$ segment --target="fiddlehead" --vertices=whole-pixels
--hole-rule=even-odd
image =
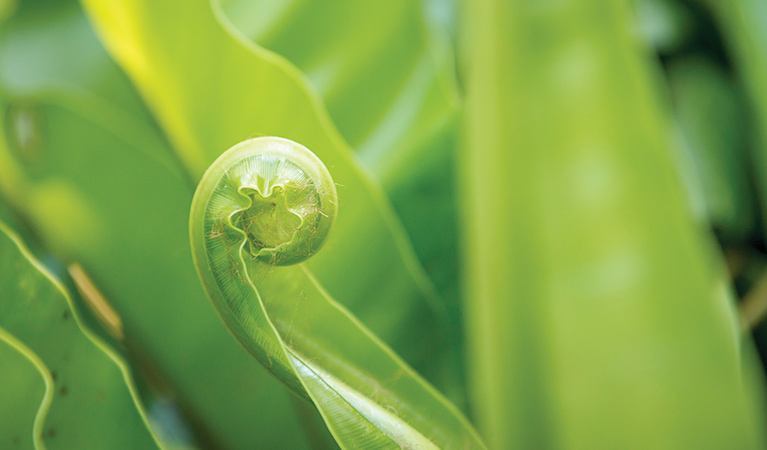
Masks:
[[[209,168],[200,184],[194,205],[204,209],[204,232],[208,240],[221,240],[221,245],[226,246],[233,242],[228,236],[231,232],[245,235],[248,254],[264,263],[274,265],[289,265],[301,262],[317,252],[324,242],[336,217],[336,191],[331,176],[320,160],[306,148],[289,140],[273,137],[263,137],[245,141],[231,148]]]
[[[335,186],[326,167],[311,151],[293,141],[276,137],[259,137],[239,143],[220,156],[204,174],[193,199],[190,223],[190,231],[195,265],[207,293],[230,330],[258,360],[296,391],[304,395],[283,352],[275,350],[279,343],[269,332],[274,327],[259,306],[261,299],[255,285],[277,266],[287,266],[302,262],[317,252],[324,243],[337,214]]]
[[[472,429],[449,404],[355,318],[333,300],[301,262],[319,250],[331,228],[336,215],[337,203],[334,184],[325,166],[306,148],[286,139],[266,137],[246,141],[233,147],[216,160],[203,177],[193,199],[190,226],[194,262],[207,294],[230,330],[247,350],[289,387],[315,404],[341,448],[412,448],[416,449],[457,448],[483,448]]]

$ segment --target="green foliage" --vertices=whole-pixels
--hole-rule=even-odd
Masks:
[[[43,448],[60,449],[83,448],[159,448],[150,431],[127,367],[123,358],[85,328],[65,291],[4,226],[0,225],[0,290],[3,294],[0,301],[3,313],[0,319],[0,353],[3,357],[0,410],[3,426],[0,430],[0,442],[4,448]]]
[[[767,315],[764,203],[767,100],[764,85],[767,11],[758,0],[513,1],[392,0],[384,3],[352,0],[0,0],[0,448],[485,448],[764,448],[765,384],[757,354],[767,348],[767,329],[757,328],[756,353],[747,330]],[[271,157],[238,165],[239,152],[260,145]],[[299,153],[273,153],[283,143]]]
[[[482,1],[473,12],[472,35],[476,42],[468,84],[466,178],[466,208],[471,254],[469,302],[475,386],[479,417],[493,448],[532,448],[543,442],[555,448],[675,448],[714,447],[758,448],[752,419],[744,406],[737,330],[721,266],[695,222],[674,168],[666,124],[653,91],[646,59],[635,51],[627,9],[617,3],[586,1],[542,13],[538,6],[506,5]],[[507,350],[498,353],[493,344],[506,342]]]

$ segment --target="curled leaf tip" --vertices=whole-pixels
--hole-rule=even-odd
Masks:
[[[391,449],[484,448],[469,425],[443,398],[325,291],[302,262],[319,250],[333,225],[338,210],[335,186],[327,169],[313,153],[295,142],[275,137],[260,137],[237,144],[219,157],[205,173],[196,191],[191,208],[190,228],[193,259],[204,288],[228,329],[257,360],[296,393],[313,403],[341,448]]]
[[[251,258],[270,265],[291,265],[305,261],[323,246],[337,214],[337,194],[332,178],[324,164],[308,148],[289,140],[276,137],[260,137],[244,141],[230,148],[213,163],[205,174],[198,190],[204,191],[208,201],[205,207],[204,232],[208,239],[217,240],[226,247],[245,238],[244,250]]]

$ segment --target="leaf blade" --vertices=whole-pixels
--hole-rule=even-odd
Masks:
[[[738,446],[754,448],[760,446],[744,404],[738,331],[720,261],[693,219],[673,166],[664,116],[655,96],[649,67],[629,30],[629,13],[625,3],[593,1],[544,5],[528,2],[509,4],[493,0],[473,4],[468,41],[474,51],[470,65],[464,181],[468,191],[464,202],[470,277],[469,300],[472,367],[480,426],[492,446],[557,448]]]
[[[47,448],[78,448],[97,447],[120,448],[161,448],[150,428],[126,365],[122,358],[82,326],[69,298],[63,289],[31,255],[4,225],[0,224],[0,247],[4,256],[0,263],[3,267],[0,284],[4,314],[0,321],[5,341],[26,352],[46,382],[46,392],[34,424],[38,446],[44,439]]]

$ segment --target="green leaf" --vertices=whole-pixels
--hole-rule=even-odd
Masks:
[[[762,212],[767,211],[767,195],[767,138],[767,88],[764,82],[767,77],[767,35],[764,31],[764,24],[767,19],[767,5],[761,0],[734,0],[730,1],[714,0],[700,0],[700,3],[705,5],[712,11],[732,55],[736,68],[748,94],[748,105],[753,115],[755,132],[748,136],[755,148],[752,154]]]
[[[685,148],[694,166],[694,170],[702,190],[708,223],[727,241],[745,241],[755,230],[754,200],[748,177],[747,130],[746,109],[736,85],[718,68],[710,61],[700,56],[675,59],[668,67],[669,82],[673,95],[675,112],[685,139]]]
[[[285,139],[262,137],[241,143],[224,153],[206,172],[196,192],[192,205],[190,225],[191,240],[196,267],[209,297],[232,332],[259,361],[298,393],[309,397],[318,408],[339,445],[344,449],[363,448],[484,448],[472,428],[449,403],[332,298],[313,276],[303,260],[311,260],[315,251],[331,233],[336,211],[334,182],[320,161],[304,147]]]
[[[739,335],[719,257],[693,218],[673,164],[667,126],[657,98],[645,51],[631,33],[627,3],[606,1],[556,2],[484,0],[470,3],[466,48],[470,50],[467,91],[467,147],[464,153],[466,244],[470,282],[468,296],[471,367],[479,427],[493,448],[762,448],[744,398],[752,394],[743,386]]]
[[[33,426],[25,430],[6,427],[10,420],[28,419],[28,413],[15,418],[19,412],[3,406],[3,434],[6,439],[15,433],[14,439],[35,439],[35,448],[108,448],[113,449],[160,448],[150,429],[141,406],[126,363],[117,353],[83,327],[70,299],[60,285],[4,225],[0,224],[0,303],[3,313],[0,317],[0,339],[24,355],[39,373],[38,377],[21,380],[15,395],[26,393],[24,410],[33,405],[39,408]],[[3,361],[3,377],[30,371],[18,366],[18,358]],[[45,394],[41,396],[40,377],[44,380]],[[2,444],[10,449],[15,442],[4,440]],[[22,399],[17,398],[9,404],[17,404]],[[5,357],[8,349],[7,345],[3,351]],[[6,372],[6,361],[11,369]]]

